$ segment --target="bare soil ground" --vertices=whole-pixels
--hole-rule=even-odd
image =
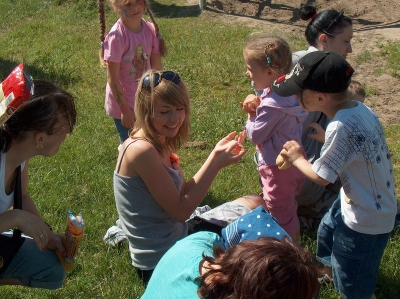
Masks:
[[[363,83],[367,90],[371,91],[365,103],[376,111],[384,124],[395,123],[400,117],[400,80],[392,76],[387,69],[386,62],[380,57],[373,54],[379,51],[379,45],[390,40],[395,41],[400,41],[400,0],[367,0],[351,1],[329,0],[311,0],[306,3],[316,6],[319,11],[330,9],[343,10],[346,15],[352,18],[353,22],[354,36],[352,43],[353,53],[347,57],[356,72],[353,78]],[[298,16],[298,10],[303,1],[299,0],[269,0],[265,1],[253,0],[207,0],[206,8],[202,13],[206,16],[221,18],[228,23],[242,23],[263,30],[282,32],[304,36],[304,32],[308,22],[301,20]],[[370,60],[356,59],[362,56],[367,49],[371,53]],[[198,0],[188,0],[189,4],[196,4]],[[378,67],[385,70],[377,74]]]

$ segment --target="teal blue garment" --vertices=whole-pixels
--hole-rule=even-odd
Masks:
[[[218,243],[222,248],[222,240],[217,234],[203,231],[190,235],[179,241],[165,253],[156,267],[149,282],[145,292],[141,298],[144,299],[194,299],[198,298],[197,291],[199,283],[194,280],[200,276],[199,267],[201,261],[203,252],[206,256],[213,256],[212,248]]]

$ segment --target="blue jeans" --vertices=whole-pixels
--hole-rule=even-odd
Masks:
[[[340,202],[340,195],[325,215],[322,220],[318,230],[317,241],[317,259],[325,265],[332,268],[333,277],[335,288],[344,299],[369,299],[374,293],[376,285],[380,262],[389,238],[389,234],[370,235],[357,232],[347,227],[342,218]]]
[[[116,129],[120,138],[120,144],[122,144],[129,136],[129,132],[130,134],[131,129],[129,129],[122,125],[121,119],[115,119],[114,117],[114,121]]]
[[[40,288],[53,290],[56,289],[61,288],[66,275],[66,272],[60,262],[55,252],[48,249],[42,252],[38,249],[33,239],[27,238],[17,253],[12,260],[5,272],[0,275],[0,279],[17,278],[23,285],[34,288]]]

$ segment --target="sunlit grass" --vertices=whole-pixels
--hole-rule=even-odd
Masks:
[[[79,119],[76,129],[67,139],[56,156],[51,158],[35,158],[31,160],[29,191],[43,216],[58,232],[63,233],[66,225],[66,210],[70,209],[75,213],[82,211],[87,225],[86,236],[82,243],[75,267],[68,275],[63,288],[54,292],[16,287],[0,287],[0,298],[138,298],[144,290],[131,266],[127,245],[120,248],[107,248],[101,240],[107,228],[115,223],[117,216],[113,195],[112,175],[117,155],[118,138],[112,120],[106,115],[103,107],[106,78],[106,71],[100,68],[98,60],[99,40],[99,27],[95,1],[71,0],[2,0],[0,6],[0,77],[5,77],[20,61],[24,62],[34,77],[49,80],[66,88],[78,98]],[[190,178],[199,168],[217,141],[229,132],[242,130],[247,117],[238,105],[251,90],[249,81],[245,76],[245,67],[242,56],[242,50],[246,37],[256,29],[232,23],[228,25],[217,18],[211,18],[199,13],[197,6],[184,6],[186,1],[159,0],[152,3],[163,36],[168,46],[169,56],[163,60],[164,68],[177,71],[186,83],[192,99],[192,133],[190,141],[207,141],[206,147],[183,148],[179,153],[186,177]],[[254,146],[246,140],[247,154],[239,164],[225,168],[217,177],[203,203],[214,206],[247,193],[259,193],[258,176],[253,160]],[[377,298],[400,298],[400,279],[398,258],[400,254],[399,240],[397,236],[389,242],[381,268]],[[399,140],[400,136],[398,124],[385,127],[393,156],[396,183],[400,180]],[[380,47],[381,54],[390,65],[399,65],[398,44],[389,44]],[[302,37],[285,34],[293,50],[306,49],[306,42]],[[303,241],[308,250],[315,251],[315,238],[304,236]],[[333,288],[323,289],[321,298],[339,298]],[[116,15],[108,10],[107,18],[108,30],[116,20]],[[358,62],[368,64],[368,53]],[[370,89],[368,93],[373,94],[378,91]]]

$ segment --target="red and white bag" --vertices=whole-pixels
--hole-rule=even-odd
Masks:
[[[14,114],[17,109],[33,95],[33,82],[32,78],[28,73],[24,67],[23,63],[20,63],[10,74],[6,79],[1,82],[0,89],[0,125],[2,125]]]

